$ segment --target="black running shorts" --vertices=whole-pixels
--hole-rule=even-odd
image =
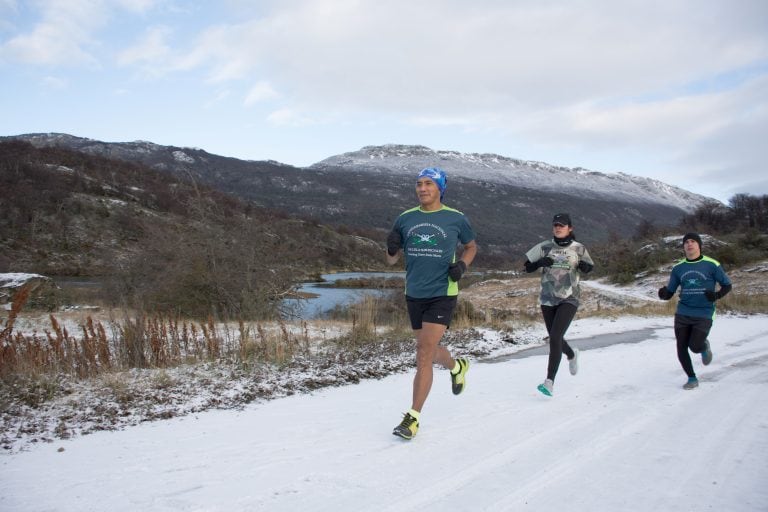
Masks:
[[[457,301],[457,296],[446,296],[423,299],[412,298],[406,296],[407,307],[412,329],[417,330],[421,329],[423,322],[439,324],[449,326]]]

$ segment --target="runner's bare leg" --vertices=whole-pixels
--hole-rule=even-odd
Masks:
[[[439,324],[424,322],[421,329],[414,331],[417,342],[417,371],[414,379],[412,408],[420,412],[431,389],[433,378],[433,364],[437,363],[447,369],[453,369],[455,362],[450,353],[445,347],[438,345],[448,326]]]

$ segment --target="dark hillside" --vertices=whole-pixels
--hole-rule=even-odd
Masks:
[[[244,200],[189,180],[183,180],[139,164],[55,147],[37,148],[23,141],[0,142],[0,272],[32,272],[56,276],[103,276],[113,282],[112,299],[135,303],[139,298],[163,309],[201,312],[193,303],[229,313],[266,304],[283,294],[294,282],[324,269],[369,269],[383,258],[381,246],[366,238],[348,232],[344,234],[315,221],[298,218],[248,203]]]
[[[334,163],[298,168],[270,161],[246,161],[212,154],[200,149],[162,146],[147,142],[109,143],[62,134],[30,134],[16,137],[41,147],[54,146],[73,148],[85,153],[136,162],[181,179],[192,178],[213,188],[237,196],[263,208],[282,211],[285,215],[310,217],[343,231],[354,230],[382,242],[395,217],[403,210],[416,205],[414,185],[418,155],[387,163],[385,158],[381,166]],[[506,265],[510,257],[515,258],[550,232],[549,222],[553,213],[568,210],[574,219],[579,239],[589,244],[608,241],[612,234],[630,237],[643,222],[665,227],[677,225],[685,211],[677,202],[630,201],[608,195],[588,195],[573,189],[546,182],[540,189],[512,181],[504,183],[496,181],[465,177],[458,173],[451,176],[445,203],[465,212],[473,222],[481,249],[477,262],[481,266]],[[575,172],[571,179],[588,180],[589,176]],[[551,173],[541,171],[542,180],[552,180]]]

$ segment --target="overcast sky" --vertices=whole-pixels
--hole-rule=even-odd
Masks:
[[[413,144],[468,153],[490,153],[566,166],[647,176],[725,201],[737,192],[768,195],[768,4],[765,0],[565,1],[533,0],[229,0],[211,1],[151,0],[0,0],[0,135],[40,132],[60,132],[107,141],[148,140],[159,144],[198,147],[216,154],[256,160],[271,159],[301,167],[366,145]]]

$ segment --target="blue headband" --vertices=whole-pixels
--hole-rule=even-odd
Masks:
[[[429,178],[436,183],[440,191],[440,198],[442,201],[447,185],[447,176],[445,172],[441,169],[437,167],[431,168],[426,168],[421,171],[418,175],[417,179],[424,177]]]

